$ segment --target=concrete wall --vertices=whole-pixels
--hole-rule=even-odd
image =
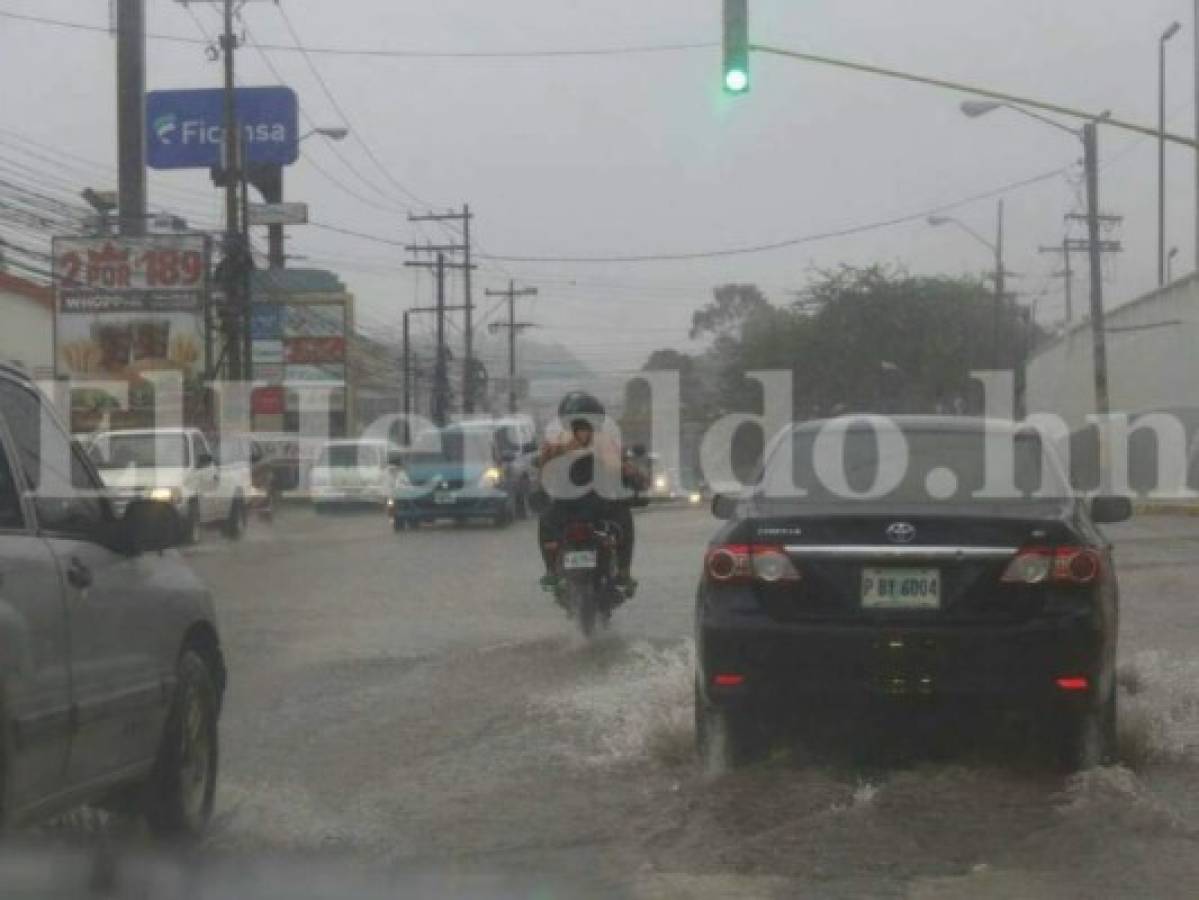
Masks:
[[[1107,312],[1106,317],[1110,406],[1113,411],[1139,411],[1199,407],[1199,277],[1192,275]],[[1081,428],[1095,408],[1092,354],[1092,332],[1087,320],[1042,349],[1028,362],[1026,399],[1029,412],[1052,412],[1061,416],[1074,428]]]

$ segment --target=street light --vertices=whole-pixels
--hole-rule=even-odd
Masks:
[[[933,227],[948,225],[956,226],[984,246],[994,255],[995,265],[995,289],[993,309],[993,366],[998,369],[1001,363],[999,339],[1002,309],[1005,303],[1005,271],[1003,255],[1004,209],[1003,199],[998,202],[997,213],[997,239],[994,243],[963,222],[952,217],[931,214],[927,219],[928,224]]]
[[[1165,266],[1165,142],[1164,136],[1166,109],[1166,43],[1177,34],[1181,27],[1179,21],[1174,21],[1162,34],[1159,41],[1159,63],[1158,174],[1158,237],[1157,262],[1159,287],[1166,283]]]
[[[335,126],[330,127],[314,127],[308,131],[299,138],[301,142],[306,139],[315,135],[319,135],[333,141],[340,141],[345,139],[349,134],[349,129],[345,127]]]

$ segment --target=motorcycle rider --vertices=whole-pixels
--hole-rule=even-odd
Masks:
[[[555,496],[555,491],[549,490],[551,503],[539,519],[538,540],[546,572],[541,581],[543,587],[551,589],[558,584],[553,546],[559,538],[561,530],[571,518],[601,516],[619,526],[620,538],[617,546],[618,580],[626,596],[632,596],[636,586],[631,574],[635,537],[632,513],[628,504],[596,492],[594,487],[615,484],[643,490],[646,486],[644,473],[630,462],[624,460],[618,440],[602,429],[606,421],[606,410],[598,399],[582,390],[566,394],[559,405],[558,418],[561,429],[559,434],[543,443],[536,464],[543,472],[552,461],[567,456],[573,456],[569,466],[570,484],[581,491],[584,486],[590,488],[583,493],[569,492],[570,496]],[[547,488],[543,474],[543,489]]]

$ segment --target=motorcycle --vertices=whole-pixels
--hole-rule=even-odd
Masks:
[[[614,522],[603,520],[569,522],[564,528],[558,548],[556,569],[559,579],[555,593],[557,601],[578,624],[584,637],[592,638],[598,625],[607,627],[613,611],[629,598],[619,585],[617,548],[621,537],[619,526]]]

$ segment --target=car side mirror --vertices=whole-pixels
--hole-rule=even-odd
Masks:
[[[183,521],[176,509],[169,503],[141,499],[130,502],[120,523],[122,549],[131,555],[166,550],[181,545],[183,536]]]
[[[733,519],[736,513],[737,501],[736,497],[724,494],[718,494],[713,497],[711,508],[712,513],[715,518],[723,520],[728,520]]]
[[[521,448],[523,453],[535,453],[538,449],[538,443],[535,441],[530,441],[523,444]]]
[[[500,462],[507,464],[514,462],[516,458],[516,453],[507,450],[499,453],[498,456]]]
[[[389,452],[387,458],[387,463],[389,467],[402,468],[404,465],[404,458],[403,454],[395,452]]]
[[[1096,496],[1091,500],[1090,507],[1091,518],[1098,524],[1112,524],[1126,521],[1132,517],[1133,509],[1131,501],[1128,497],[1120,496]]]
[[[196,458],[196,467],[200,469],[206,468],[212,466],[215,462],[214,458],[210,453],[204,452],[198,452]]]
[[[261,448],[255,445],[251,448],[250,455],[250,460],[252,464],[256,465],[262,462],[264,458],[264,454]]]

